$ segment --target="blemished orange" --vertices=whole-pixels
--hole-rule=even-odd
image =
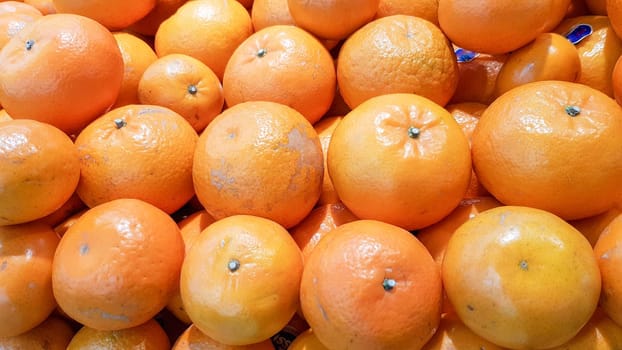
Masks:
[[[121,52],[124,65],[124,74],[121,87],[117,98],[112,108],[114,108],[130,104],[136,104],[140,103],[138,95],[138,90],[139,82],[145,70],[158,58],[153,49],[141,38],[133,34],[126,32],[115,32],[113,34]]]
[[[106,27],[111,30],[117,30],[124,29],[137,21],[149,13],[155,6],[157,0],[134,0],[130,1],[116,0],[52,0],[57,13],[70,13],[92,18]]]
[[[184,260],[181,273],[180,288],[183,305],[194,325],[213,340],[229,345],[248,345],[266,340],[283,328],[293,316],[299,304],[298,297],[303,264],[302,254],[296,243],[285,228],[272,220],[250,215],[234,215],[217,221],[208,226],[195,240]]]
[[[459,318],[476,334],[500,346],[515,349],[543,349],[561,345],[574,337],[589,320],[597,307],[601,289],[601,279],[598,265],[590,244],[582,234],[561,218],[546,211],[534,208],[515,206],[500,206],[482,212],[456,229],[448,242],[441,269],[445,291]]]
[[[171,346],[170,341],[166,333],[160,324],[152,318],[144,323],[136,326],[117,330],[99,330],[84,326],[75,334],[68,346],[66,350],[89,350],[112,349],[130,349],[153,350],[170,350]]]
[[[505,350],[505,349],[479,336],[472,331],[453,313],[449,313],[442,316],[439,326],[431,340],[425,344],[421,350],[451,350],[474,349],[481,350]]]
[[[613,69],[612,74],[612,79],[611,77],[612,82],[613,96],[616,100],[618,104],[622,105],[622,54],[616,62]]]
[[[372,20],[378,8],[380,0],[326,0],[316,1],[294,0],[288,0],[288,8],[297,26],[302,28],[314,35],[320,38],[327,39],[342,39],[347,37],[365,24]]]
[[[342,116],[325,116],[313,125],[318,135],[322,148],[324,163],[324,170],[322,190],[316,206],[327,204],[337,203],[341,202],[335,190],[329,175],[328,173],[327,158],[328,147],[335,128],[343,118]]]
[[[604,230],[619,214],[622,214],[622,210],[617,205],[611,209],[603,213],[582,219],[567,221],[572,225],[586,237],[593,247]]]
[[[258,343],[246,345],[227,345],[219,342],[209,337],[203,333],[194,325],[190,325],[176,340],[171,350],[198,350],[202,349],[209,350],[274,350],[275,348],[269,338]]]
[[[597,308],[590,320],[581,330],[578,334],[566,343],[557,347],[549,349],[552,350],[583,350],[587,349],[602,350],[614,350],[619,349],[622,345],[622,327],[614,322],[603,312],[601,308]]]
[[[510,0],[439,0],[438,9],[438,19],[440,27],[453,43],[465,49],[481,53],[496,54],[506,53],[517,49],[532,41],[540,34],[551,30],[563,20],[571,0],[545,0],[534,2],[518,2]]]
[[[296,337],[287,349],[288,350],[329,350],[329,348],[323,345],[316,336],[311,328],[309,328]]]
[[[184,254],[184,245],[178,226],[169,215],[151,204],[135,199],[118,199],[97,206],[88,210],[63,235],[54,256],[52,267],[52,285],[55,299],[62,310],[71,318],[88,327],[100,330],[116,330],[134,327],[146,322],[164,308],[176,290]]]
[[[204,229],[216,220],[204,210],[200,210],[179,221],[178,224],[184,243],[185,251],[186,255],[194,241]],[[191,324],[192,320],[188,316],[183,306],[183,302],[179,290],[179,284],[177,284],[177,289],[175,293],[169,301],[166,307],[173,315],[186,324]]]
[[[56,307],[56,303],[52,291],[52,260],[59,241],[59,237],[50,226],[35,222],[8,226],[0,226],[0,283],[2,287],[0,291],[0,338],[17,336],[34,328],[48,318]]]
[[[146,15],[128,27],[129,30],[144,35],[151,36],[153,37],[156,33],[160,24],[165,20],[176,12],[178,8],[184,4],[189,0],[156,0],[154,8]]]
[[[378,9],[375,16],[377,18],[400,14],[415,16],[425,19],[437,25],[438,25],[438,6],[439,0],[380,0]]]
[[[276,25],[267,27],[254,33],[238,46],[230,58],[224,71],[223,82],[224,97],[229,107],[248,101],[271,101],[287,105],[298,111],[313,124],[321,118],[329,108],[334,97],[336,82],[336,73],[332,58],[327,49],[314,37],[302,29],[291,25]]]
[[[138,95],[140,103],[166,107],[178,113],[187,120],[197,132],[201,132],[223,109],[224,97],[222,86],[220,80],[210,68],[198,59],[184,54],[169,54],[159,58],[148,66],[140,78],[138,86]]]
[[[452,104],[466,102],[472,102],[486,104],[491,103],[495,99],[494,92],[496,84],[496,80],[500,70],[510,54],[504,54],[492,55],[480,53],[468,52],[466,55],[460,51],[458,51],[459,55],[458,59],[458,83],[454,93],[451,98],[449,103]],[[455,50],[461,50],[460,47]]]
[[[622,240],[622,215],[619,215],[612,220],[602,232],[597,241],[594,247],[594,253],[597,259],[602,278],[602,294],[600,300],[600,305],[602,309],[613,321],[622,326],[622,282],[619,277],[620,275],[620,263],[622,259],[620,252],[619,245]]]
[[[0,2],[0,49],[14,36],[25,27],[42,16],[41,12],[34,7],[21,2],[11,1],[4,2]]]
[[[0,72],[0,103],[13,118],[30,118],[51,124],[70,134],[77,132],[108,109],[116,100],[122,83],[124,66],[120,50],[112,33],[96,21],[82,16],[70,14],[50,14],[42,17],[23,29],[8,42],[0,53],[0,64],[3,68]],[[25,75],[37,79],[24,79]]]
[[[354,221],[358,219],[350,210],[341,203],[327,204],[315,208],[302,222],[288,230],[302,251],[304,259],[307,260],[314,248],[323,237],[337,227],[348,222]]]
[[[81,175],[77,188],[77,193],[86,205],[90,207],[118,198],[137,198],[150,203],[170,214],[182,207],[194,194],[192,179],[192,162],[198,135],[186,119],[168,108],[152,105],[127,105],[112,110],[91,123],[79,134],[75,142],[80,158]]]
[[[295,25],[294,19],[289,11],[288,4],[288,0],[254,0],[251,12],[251,18],[255,32],[258,31],[269,26],[276,25]]]
[[[587,7],[592,15],[596,15],[607,16],[608,14],[608,3],[611,2],[615,2],[615,0],[584,0]]]
[[[590,86],[612,97],[613,97],[612,74],[615,64],[618,58],[622,53],[622,40],[616,34],[607,16],[581,16],[565,19],[561,24],[554,29],[555,32],[565,36],[577,25],[584,24],[591,26],[591,34],[583,39],[575,45],[580,57],[581,65],[581,71],[576,81],[578,83]]]
[[[34,328],[22,334],[11,337],[0,337],[0,348],[4,350],[44,349],[47,350],[66,350],[68,345],[74,334],[73,330],[69,324],[63,318],[51,316]]]
[[[504,204],[527,206],[543,209],[569,220],[589,217],[611,209],[622,195],[622,154],[616,150],[622,148],[622,109],[615,101],[599,91],[583,84],[559,81],[542,81],[521,85],[503,94],[488,106],[481,117],[472,135],[472,149],[473,165],[479,181],[491,194]]]
[[[498,74],[496,82],[495,97],[515,87],[530,82],[548,80],[576,81],[581,71],[581,63],[578,51],[570,41],[560,34],[547,32],[539,35],[528,44],[512,52],[507,59]]]
[[[422,243],[407,231],[396,226],[375,220],[358,220],[341,225],[320,240],[306,262],[300,287],[300,303],[306,320],[321,343],[332,349],[419,349],[431,338],[439,323],[441,312],[441,286],[440,269]]]
[[[24,0],[23,2],[32,6],[38,9],[41,13],[45,15],[57,13],[56,9],[54,5],[53,0]]]
[[[155,35],[155,50],[159,57],[174,53],[179,53],[191,56],[203,62],[222,80],[226,64],[237,47],[249,36],[254,32],[249,12],[238,2],[234,0],[197,0],[185,2],[176,12],[161,23]],[[196,45],[199,37],[202,45]]]
[[[22,223],[42,218],[52,213],[61,207],[74,193],[80,177],[80,167],[77,149],[71,139],[62,131],[51,125],[33,120],[21,119],[0,122],[0,226]]]
[[[377,19],[369,23],[347,38],[339,52],[337,67],[337,79],[341,95],[351,109],[372,97],[390,93],[414,93],[428,98],[440,105],[445,105],[453,95],[458,83],[458,69],[455,54],[449,42],[441,30],[429,21],[417,17],[404,15],[395,15]]]
[[[454,209],[463,197],[468,187],[472,170],[469,143],[461,128],[448,111],[425,97],[413,94],[387,94],[370,99],[355,108],[343,118],[334,131],[328,149],[328,170],[334,187],[341,201],[359,218],[380,220],[410,230],[422,228],[440,220]]]
[[[303,115],[290,107],[275,102],[258,101],[241,103],[227,109],[213,120],[200,136],[195,151],[192,171],[196,196],[207,212],[217,219],[236,214],[244,214],[261,216],[275,221],[287,228],[296,225],[312,210],[321,193],[324,173],[323,156],[319,138],[313,127]]]

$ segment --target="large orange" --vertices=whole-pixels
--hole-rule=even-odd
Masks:
[[[156,33],[160,24],[165,20],[176,12],[178,8],[184,4],[189,0],[156,0],[154,8],[146,15],[128,27],[129,30],[144,35],[153,37]]]
[[[13,118],[30,118],[49,123],[68,133],[75,133],[104,112],[112,105],[118,96],[122,81],[124,64],[120,50],[111,32],[95,21],[86,17],[70,14],[53,14],[44,16],[23,29],[8,42],[0,53],[0,64],[3,68],[0,72],[0,103]]]
[[[184,308],[196,327],[212,339],[228,345],[246,345],[260,342],[269,338],[285,326],[294,314],[298,306],[299,287],[303,266],[302,254],[296,243],[282,226],[271,220],[251,215],[235,215],[220,220],[208,226],[194,241],[184,261],[181,274],[180,289]]]
[[[219,342],[209,337],[202,332],[194,325],[190,325],[176,340],[171,350],[274,350],[275,348],[269,339],[257,343],[246,345],[227,345]]]
[[[563,19],[570,4],[570,0],[515,1],[511,0],[439,0],[438,9],[438,18],[440,27],[453,43],[461,47],[469,50],[483,53],[494,54],[506,53],[518,49],[536,38],[538,34],[552,30]]]
[[[59,317],[51,316],[36,327],[26,332],[16,336],[10,337],[0,337],[0,348],[4,350],[23,350],[27,349],[62,350],[66,350],[68,345],[74,334],[73,330],[68,322]]]
[[[600,272],[590,244],[583,235],[559,217],[539,209],[515,206],[500,206],[482,212],[456,229],[448,242],[442,265],[443,284],[448,297],[460,319],[476,334],[498,345],[514,349],[542,349],[560,345],[574,337],[589,320],[597,306],[601,287]]]
[[[122,54],[124,65],[124,76],[119,94],[112,108],[114,108],[130,104],[136,104],[140,103],[138,96],[138,84],[144,72],[153,62],[157,60],[157,56],[149,44],[139,37],[133,34],[126,32],[115,32],[113,34]]]
[[[258,101],[241,103],[226,110],[212,121],[200,136],[195,153],[192,173],[197,197],[206,210],[216,219],[237,214],[257,215],[271,219],[288,228],[298,223],[312,210],[320,195],[324,170],[322,150],[317,134],[310,123],[299,113],[290,107],[273,102]]]
[[[78,136],[75,142],[80,157],[81,175],[77,190],[78,196],[90,207],[118,198],[137,198],[150,203],[167,212],[172,213],[182,207],[194,194],[192,178],[192,168],[193,156],[198,136],[195,130],[183,117],[167,108],[153,105],[127,105],[112,110],[88,125]]]
[[[529,206],[543,209],[567,219],[577,219],[599,214],[613,207],[622,194],[622,154],[616,150],[622,149],[622,109],[615,101],[599,91],[582,84],[559,81],[544,81],[521,85],[505,93],[487,107],[475,129],[472,138],[473,165],[479,181],[487,190],[504,204]]]
[[[376,18],[389,16],[398,14],[416,16],[427,20],[437,25],[438,25],[438,6],[439,0],[380,0],[377,12],[375,16]]]
[[[372,98],[355,108],[343,118],[334,131],[328,149],[328,170],[334,187],[341,201],[359,218],[381,220],[410,230],[425,227],[438,221],[454,209],[463,197],[470,181],[471,165],[469,143],[460,127],[448,111],[430,100],[416,94],[389,94]]]
[[[258,31],[266,27],[274,25],[295,25],[294,19],[292,17],[288,7],[288,0],[254,0],[251,12],[251,18],[255,32]]]
[[[41,218],[52,213],[61,207],[74,193],[80,177],[80,168],[77,150],[69,137],[60,130],[48,124],[32,120],[8,120],[0,123],[0,226],[21,223]]]
[[[123,29],[134,23],[149,13],[155,6],[157,0],[133,0],[129,1],[119,0],[52,0],[57,13],[72,13],[88,17],[97,21],[111,30],[116,30]]]
[[[618,324],[622,326],[622,281],[620,278],[620,264],[622,257],[619,247],[622,240],[622,215],[619,215],[609,223],[600,235],[594,247],[594,253],[597,258],[602,277],[602,294],[600,304],[604,312],[613,320]]]
[[[54,256],[52,271],[52,283],[54,296],[62,310],[73,319],[88,327],[100,330],[116,330],[134,327],[146,322],[163,309],[176,290],[184,252],[184,245],[178,226],[169,215],[152,205],[136,199],[119,199],[96,206],[84,213],[64,234]]]
[[[302,277],[300,296],[302,310],[306,320],[321,343],[330,349],[419,349],[431,338],[439,323],[441,311],[441,280],[438,266],[423,245],[409,232],[393,225],[373,220],[358,220],[341,225],[320,240],[306,262]]]
[[[445,105],[449,101],[457,86],[458,80],[458,71],[455,55],[446,37],[437,26],[421,18],[403,15],[395,15],[377,19],[369,23],[347,38],[340,50],[337,63],[337,78],[341,95],[349,107],[353,108],[371,97],[389,93],[415,93],[428,98],[441,105]]]
[[[0,287],[0,338],[17,336],[34,328],[48,318],[57,305],[52,292],[52,260],[60,238],[50,227],[40,223],[26,223],[26,224],[7,226],[0,226]]]
[[[170,350],[171,347],[170,342],[163,328],[155,320],[151,319],[144,323],[133,327],[126,328],[119,330],[99,330],[84,326],[75,334],[68,346],[66,350],[89,350],[112,349],[130,349],[153,350]]]

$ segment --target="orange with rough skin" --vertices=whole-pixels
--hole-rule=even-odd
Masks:
[[[380,0],[377,12],[376,13],[375,18],[385,17],[398,14],[405,15],[416,16],[428,20],[438,26],[438,6],[439,0]]]
[[[288,350],[330,350],[321,343],[311,328],[309,328],[296,337],[287,349]]]
[[[134,327],[145,323],[164,308],[176,290],[184,252],[184,245],[178,226],[169,215],[152,205],[136,199],[118,199],[97,206],[88,210],[63,235],[54,256],[52,267],[52,283],[54,295],[61,309],[73,319],[88,327],[100,330],[117,330]]]
[[[622,214],[622,209],[616,206],[606,212],[593,216],[582,219],[567,221],[572,225],[586,237],[592,246],[594,246],[603,231],[618,215]]]
[[[189,0],[156,0],[154,8],[146,15],[128,27],[129,30],[143,35],[152,36],[154,37],[161,23],[176,12],[178,8],[184,4]]]
[[[161,23],[155,35],[155,50],[159,57],[174,53],[179,53],[191,56],[203,62],[222,80],[226,64],[237,47],[254,32],[249,12],[240,3],[234,0],[198,0],[185,2],[176,12]],[[200,38],[201,45],[197,45],[197,38]]]
[[[184,242],[185,250],[186,255],[194,241],[204,229],[216,220],[204,210],[200,210],[190,215],[178,223],[179,228]],[[183,306],[183,304],[179,290],[179,284],[177,284],[177,289],[175,293],[168,303],[166,307],[173,315],[186,324],[191,324],[192,320],[188,316]]]
[[[406,230],[380,221],[370,220],[358,220],[341,225],[320,240],[306,262],[300,287],[300,298],[302,310],[306,320],[321,343],[332,349],[419,349],[431,338],[439,323],[441,312],[441,281],[439,268],[421,242]]]
[[[472,51],[491,54],[507,53],[523,46],[535,39],[539,34],[549,31],[559,24],[566,13],[571,0],[549,0],[516,2],[511,0],[439,0],[438,9],[438,18],[440,27],[452,42],[461,47]]]
[[[70,13],[92,18],[106,27],[111,30],[118,30],[126,28],[148,14],[155,6],[157,0],[134,0],[130,1],[118,0],[52,0],[57,13]]]
[[[321,118],[318,122],[313,125],[318,135],[321,144],[324,161],[324,170],[322,190],[321,194],[316,206],[327,204],[339,203],[340,200],[335,190],[328,172],[327,157],[328,147],[335,128],[343,118],[342,116],[330,116]]]
[[[581,24],[589,24],[592,28],[592,33],[575,45],[580,57],[581,65],[581,71],[576,81],[578,83],[587,85],[613,97],[612,74],[615,64],[618,58],[622,53],[622,40],[616,34],[607,16],[580,16],[566,19],[555,28],[554,31],[565,36],[575,26]]]
[[[0,348],[4,350],[23,350],[28,349],[59,350],[66,350],[68,345],[74,334],[73,329],[66,321],[59,317],[51,316],[34,328],[22,334],[11,337],[0,337]]]
[[[439,327],[430,341],[425,344],[421,350],[461,350],[465,349],[490,350],[505,350],[505,349],[479,336],[469,329],[460,319],[457,315],[452,313],[448,314],[444,314],[440,322]]]
[[[620,264],[622,257],[619,246],[622,241],[622,215],[619,215],[611,221],[601,233],[594,247],[594,253],[597,259],[602,278],[602,294],[600,300],[600,305],[602,309],[613,321],[622,326],[622,281],[620,278]]]
[[[0,122],[0,226],[22,223],[42,218],[52,213],[61,207],[74,193],[80,177],[80,168],[77,149],[70,138],[60,130],[51,125],[32,120],[11,120]]]
[[[390,93],[414,93],[428,98],[441,105],[445,105],[453,95],[458,83],[458,69],[454,52],[446,37],[437,26],[421,18],[403,15],[395,15],[377,19],[369,23],[347,38],[339,52],[337,67],[337,79],[341,95],[351,109],[372,97]]]
[[[288,0],[254,0],[251,12],[251,18],[255,32],[273,25],[295,25],[294,19],[289,11],[288,4]]]
[[[194,325],[190,325],[177,339],[171,350],[274,350],[275,348],[269,339],[256,343],[248,345],[226,345],[216,341],[203,333]]]
[[[442,263],[442,278],[446,293],[458,316],[475,334],[498,345],[514,349],[543,349],[561,345],[574,337],[589,320],[597,307],[601,288],[600,272],[590,244],[584,236],[561,218],[543,210],[528,207],[512,206],[500,206],[482,212],[456,229],[448,243]]]
[[[220,220],[208,226],[194,241],[184,261],[181,274],[180,289],[184,307],[195,326],[212,339],[228,345],[248,345],[266,340],[283,328],[294,314],[299,304],[298,300],[300,280],[303,268],[302,254],[296,243],[287,231],[282,226],[271,220],[251,215],[235,215]]]
[[[17,336],[34,328],[48,318],[57,306],[52,291],[52,260],[59,241],[59,237],[50,226],[35,222],[17,225],[5,226],[0,226],[0,287],[0,338]]]
[[[223,109],[224,101],[222,86],[218,77],[207,65],[195,58],[182,54],[170,54],[161,57],[148,66],[140,79],[138,87],[138,96],[141,103],[166,107],[178,113],[188,121],[197,132],[201,132]]]
[[[317,1],[295,0],[288,0],[288,8],[297,26],[302,28],[319,38],[340,40],[347,37],[365,24],[372,20],[378,8],[380,0],[323,0]]]
[[[622,327],[614,322],[603,312],[601,308],[597,308],[589,322],[584,326],[578,334],[566,343],[550,350],[583,350],[587,349],[600,350],[615,350],[622,347]]]
[[[115,32],[113,34],[121,52],[124,64],[124,74],[122,84],[117,98],[112,108],[118,107],[131,104],[136,104],[140,103],[138,95],[138,90],[139,82],[145,70],[158,58],[153,49],[141,38],[133,34],[126,32]]]
[[[133,327],[116,330],[99,330],[84,326],[75,334],[68,346],[66,350],[89,350],[112,349],[130,349],[153,350],[171,350],[170,342],[166,333],[159,323],[152,319],[144,323]]]
[[[559,81],[543,81],[521,85],[505,93],[487,107],[475,129],[472,138],[472,149],[473,165],[479,181],[491,194],[504,204],[528,206],[543,209],[569,220],[588,217],[610,210],[622,195],[622,154],[616,150],[622,149],[622,109],[615,101],[599,91],[582,84]]]
[[[192,171],[196,195],[202,205],[214,218],[218,219],[237,214],[255,215],[271,219],[288,228],[297,224],[311,211],[320,196],[323,180],[323,157],[319,139],[312,125],[299,113],[290,107],[272,102],[246,102],[230,107],[212,121],[200,136],[196,148]]]
[[[334,97],[336,82],[336,75],[332,57],[326,48],[312,35],[297,27],[289,25],[275,25],[257,31],[248,38],[235,50],[226,66],[223,79],[223,87],[226,104],[230,106],[249,101],[270,101],[288,105],[299,112],[312,123],[318,121],[328,110]]]
[[[439,221],[456,207],[464,196],[468,187],[472,170],[469,143],[460,127],[448,111],[425,97],[413,94],[389,94],[372,98],[355,108],[343,118],[334,131],[328,149],[328,170],[334,187],[341,201],[359,218],[380,220],[411,230],[425,227]]]
[[[44,15],[52,14],[57,13],[56,9],[54,5],[53,0],[24,0],[23,2],[32,6],[36,8]]]
[[[0,2],[0,49],[14,36],[25,27],[38,19],[42,17],[42,13],[34,7],[21,2],[13,1],[7,1],[3,2]]]
[[[81,175],[77,189],[77,193],[87,206],[92,207],[105,202],[120,198],[137,198],[150,203],[170,214],[182,207],[194,194],[192,179],[192,166],[194,150],[198,139],[197,133],[183,117],[167,108],[153,105],[128,105],[111,110],[87,126],[78,136],[75,142],[80,157]]]
[[[572,43],[563,36],[556,33],[547,32],[539,35],[528,44],[512,52],[499,71],[496,82],[495,95],[496,97],[515,87],[530,82],[548,80],[576,81],[581,71],[581,63],[578,51]]]
[[[487,104],[491,103],[495,98],[494,93],[497,77],[509,54],[492,55],[479,53],[469,53],[469,58],[458,58],[458,83],[454,93],[449,102],[451,104],[466,102],[473,102]]]
[[[42,17],[23,29],[8,42],[0,53],[0,64],[3,68],[0,72],[0,103],[13,118],[25,118],[34,119],[54,125],[69,134],[77,132],[108,109],[117,98],[123,77],[123,61],[120,50],[111,32],[95,21],[86,17],[70,14],[50,14]],[[36,79],[27,79],[23,77],[36,77]]]

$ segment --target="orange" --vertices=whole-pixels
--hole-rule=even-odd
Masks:
[[[298,27],[287,25],[275,25],[257,31],[248,38],[235,50],[226,66],[223,79],[224,94],[227,105],[232,106],[243,102],[256,100],[276,102],[290,106],[299,112],[312,123],[318,121],[329,108],[334,97],[336,82],[335,68],[329,52],[316,38]]]
[[[198,137],[197,133],[183,117],[167,108],[153,105],[126,105],[112,110],[88,125],[78,136],[75,142],[80,157],[81,175],[77,190],[78,194],[87,206],[92,207],[117,198],[137,198],[150,203],[170,214],[182,207],[194,194],[192,179],[192,162],[195,147]]]
[[[327,117],[324,117],[313,125],[318,135],[321,144],[324,161],[324,170],[322,190],[320,196],[316,205],[339,203],[340,200],[335,190],[329,175],[328,172],[327,157],[328,147],[335,128],[343,118],[342,116],[331,116]]]
[[[203,333],[194,325],[190,325],[177,339],[171,350],[197,350],[201,349],[212,350],[274,350],[275,348],[269,339],[256,343],[248,345],[226,345],[216,341]]]
[[[496,54],[506,53],[517,49],[532,41],[540,34],[552,30],[563,19],[571,0],[545,0],[533,2],[518,2],[510,0],[439,0],[438,9],[438,18],[440,27],[453,43],[465,49],[481,53]]]
[[[134,0],[130,1],[116,0],[53,0],[54,7],[58,13],[70,13],[85,16],[95,20],[111,30],[118,30],[123,29],[134,23],[149,13],[155,6],[157,0]]]
[[[56,9],[54,5],[53,0],[24,0],[24,3],[32,6],[38,9],[41,13],[45,15],[52,14],[56,13]]]
[[[439,0],[380,0],[377,12],[376,13],[376,18],[384,17],[398,14],[416,16],[428,20],[438,26],[438,6]]]
[[[224,96],[220,80],[212,70],[202,62],[190,56],[182,54],[170,54],[161,57],[149,65],[143,73],[138,85],[138,96],[141,103],[166,107],[178,113],[188,121],[197,132],[202,131],[222,110],[224,103]]]
[[[112,108],[114,108],[130,104],[136,104],[140,103],[138,95],[138,87],[140,79],[147,67],[157,60],[157,56],[152,48],[144,40],[137,36],[126,32],[115,32],[113,34],[121,52],[124,64],[124,74],[122,84],[117,98]]]
[[[297,26],[302,28],[316,36],[325,39],[342,39],[347,37],[363,25],[372,20],[378,8],[380,0],[323,0],[317,1],[295,0],[288,0],[288,8]]]
[[[0,2],[0,49],[14,36],[25,27],[43,16],[41,12],[34,7],[21,2],[13,1],[8,1],[4,2]]]
[[[292,17],[288,7],[288,0],[254,0],[251,12],[251,18],[255,32],[258,31],[269,26],[276,25],[295,25],[294,19]]]
[[[85,208],[68,217],[63,221],[55,226],[54,227],[54,231],[61,237],[65,234],[68,229],[87,211],[88,211],[88,208]]]
[[[0,123],[0,225],[9,225],[27,222],[47,216],[61,207],[74,193],[80,177],[80,168],[77,150],[69,137],[60,130],[48,124],[32,120],[8,120]]]
[[[151,36],[155,35],[160,24],[165,20],[176,12],[178,8],[184,4],[189,0],[155,0],[155,7],[146,15],[128,27],[129,30],[144,35]]]
[[[303,259],[300,250],[293,239],[283,227],[272,220],[250,215],[235,215],[220,220],[208,226],[194,241],[187,254],[182,267],[180,287],[184,307],[195,326],[209,337],[219,342],[229,345],[247,345],[264,341],[272,336],[286,325],[294,314],[298,306],[299,287],[303,266]]]
[[[294,340],[287,349],[290,350],[328,350],[328,347],[324,346],[313,332],[313,330],[309,328],[294,339]]]
[[[50,317],[42,323],[29,331],[16,336],[10,337],[0,338],[0,348],[4,350],[42,349],[49,350],[66,350],[67,346],[74,334],[70,325],[65,321],[58,317]]]
[[[54,256],[52,271],[52,283],[54,295],[59,305],[68,316],[88,327],[100,330],[116,330],[134,327],[146,322],[163,309],[175,292],[183,258],[184,246],[177,224],[164,212],[152,205],[136,199],[118,199],[97,206],[84,213],[63,235]]]
[[[130,349],[153,350],[170,350],[171,346],[167,335],[161,326],[155,320],[151,319],[140,325],[119,330],[97,330],[86,326],[81,328],[74,336],[68,346],[66,350],[88,350],[111,349]]]
[[[56,210],[52,213],[38,220],[38,221],[47,225],[54,227],[58,225],[74,214],[86,208],[86,206],[79,197],[75,191],[69,198],[69,199],[62,204],[61,207]]]
[[[357,220],[357,218],[341,203],[327,204],[318,207],[311,212],[302,222],[290,229],[290,233],[302,251],[304,259],[307,260],[312,251],[321,239],[337,227],[346,223]]]
[[[574,45],[564,37],[558,34],[549,32],[540,34],[530,43],[511,53],[499,72],[497,77],[496,84],[495,95],[498,96],[515,87],[529,82],[547,80],[559,80],[572,82],[576,81],[581,71],[581,63],[578,52]]]
[[[607,16],[610,21],[611,26],[618,36],[618,37],[622,37],[622,1],[616,0],[610,0],[604,1],[604,0],[600,1],[606,6],[606,11],[605,15]]]
[[[216,220],[208,214],[205,210],[200,210],[190,215],[178,223],[178,224],[184,243],[186,255],[194,241],[204,229]],[[183,302],[179,291],[179,287],[177,284],[177,291],[169,301],[166,307],[172,314],[185,324],[191,324],[192,320],[188,316],[183,306]]]
[[[614,66],[612,73],[612,82],[613,96],[620,105],[622,105],[622,58],[618,58]]]
[[[529,206],[549,211],[567,220],[584,218],[604,212],[613,207],[622,194],[620,183],[622,176],[622,153],[615,151],[622,148],[622,109],[615,101],[599,91],[582,84],[559,81],[543,81],[525,84],[510,90],[490,104],[481,117],[472,135],[472,149],[473,165],[479,181],[494,196],[504,204]]]
[[[614,322],[598,307],[590,320],[581,330],[576,336],[566,343],[557,347],[551,349],[554,350],[582,350],[586,349],[603,350],[614,350],[619,349],[622,345],[622,327]]]
[[[622,215],[619,215],[611,221],[601,233],[594,247],[594,254],[598,260],[598,264],[602,277],[602,294],[600,300],[600,304],[604,312],[615,322],[619,325],[622,325],[622,282],[619,277],[620,275],[620,261],[622,261],[622,256],[620,253],[619,245],[622,240]]]
[[[571,0],[568,10],[567,10],[565,18],[570,18],[580,16],[589,15],[589,11],[585,0]]]
[[[445,314],[441,319],[439,327],[430,341],[423,346],[422,350],[458,350],[462,349],[495,350],[503,350],[505,349],[479,336],[472,331],[454,314]]]
[[[500,206],[482,212],[456,229],[448,243],[442,263],[442,278],[446,293],[458,316],[474,333],[497,345],[514,349],[542,349],[561,345],[575,336],[588,321],[597,307],[601,286],[599,269],[590,244],[582,234],[559,217],[540,209],[516,206]]]
[[[440,105],[445,105],[454,93],[458,82],[458,75],[456,57],[446,37],[437,26],[421,18],[403,15],[396,15],[377,19],[369,23],[347,38],[339,52],[337,67],[337,78],[341,95],[351,109],[372,97],[390,93],[414,93],[428,98]]]
[[[572,225],[586,237],[593,247],[604,230],[619,214],[622,214],[622,209],[615,207],[600,214],[582,219],[567,221]]]
[[[155,35],[155,50],[159,57],[174,53],[179,53],[191,56],[201,61],[214,71],[221,81],[227,63],[234,51],[253,31],[250,15],[246,9],[238,2],[234,0],[197,0],[185,2],[176,12],[161,23]],[[197,40],[201,40],[201,45],[197,45]]]
[[[290,107],[273,102],[246,102],[230,107],[212,121],[200,136],[195,152],[192,172],[196,196],[209,214],[218,219],[237,214],[245,214],[261,216],[275,221],[287,228],[291,227],[300,222],[312,209],[320,196],[323,180],[323,157],[319,139],[312,125],[299,113]]]
[[[48,318],[55,308],[56,304],[52,291],[52,260],[59,241],[58,235],[48,226],[41,223],[27,223],[22,225],[0,226],[0,287],[0,338],[17,336],[34,328]]]
[[[0,64],[3,68],[0,72],[0,103],[13,118],[30,118],[51,124],[70,134],[77,132],[109,108],[117,98],[123,77],[123,61],[120,50],[111,32],[97,22],[86,17],[70,14],[54,14],[44,16],[23,29],[8,42],[0,53]],[[37,77],[25,80],[24,77]],[[67,37],[75,39],[67,41]]]
[[[585,0],[585,4],[586,4],[589,10],[592,15],[596,15],[607,16],[608,14],[608,3],[610,2],[614,2],[617,0]]]
[[[407,231],[393,225],[373,220],[358,220],[341,225],[320,240],[306,262],[300,287],[300,298],[303,314],[314,333],[323,345],[331,349],[420,349],[432,336],[440,322],[441,294],[441,282],[439,268],[423,245]]]
[[[510,54],[504,54],[492,55],[472,52],[456,47],[455,50],[457,56],[458,66],[458,83],[454,93],[450,100],[450,104],[465,102],[473,102],[487,104],[491,103],[495,98],[494,93],[497,78],[500,70]]]
[[[612,76],[613,69],[618,58],[622,53],[622,40],[617,36],[612,27],[607,16],[578,16],[580,17],[569,18],[563,21],[554,31],[565,36],[577,25],[586,24],[591,27],[591,34],[583,39],[575,45],[579,53],[581,64],[581,71],[576,82],[587,85],[613,97]]]
[[[356,107],[342,119],[334,131],[328,149],[328,170],[335,189],[342,202],[359,218],[380,220],[410,230],[422,228],[438,221],[451,212],[464,196],[470,181],[471,161],[468,141],[460,127],[448,111],[426,98],[415,94],[389,94],[373,98]]]

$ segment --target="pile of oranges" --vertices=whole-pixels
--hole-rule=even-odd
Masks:
[[[25,0],[0,3],[0,349],[191,349],[366,350],[555,349],[610,350],[622,348],[622,105],[622,0],[320,0]]]

